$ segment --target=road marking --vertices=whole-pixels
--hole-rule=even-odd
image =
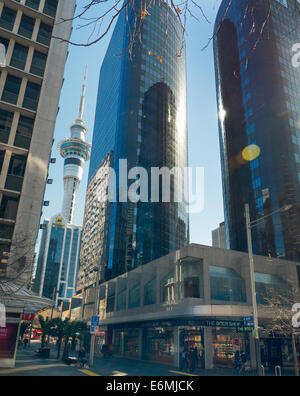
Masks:
[[[94,376],[92,377],[100,376],[102,376],[89,370],[84,369],[80,369],[79,371],[89,376]]]
[[[188,376],[198,376],[197,374],[193,374],[184,372],[169,370],[169,372],[183,375]]]
[[[65,364],[52,364],[48,365],[37,365],[22,367],[15,368],[9,369],[0,370],[0,375],[18,373],[18,372],[27,371],[31,371],[43,369],[47,369],[55,367],[66,367]]]

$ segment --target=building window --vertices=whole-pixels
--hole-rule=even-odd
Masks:
[[[30,73],[43,77],[46,65],[47,59],[47,55],[39,52],[35,50],[34,53],[31,66]]]
[[[18,206],[19,200],[18,198],[4,195],[3,196],[0,207],[0,218],[12,220],[15,220],[17,215]]]
[[[255,281],[256,289],[257,303],[267,305],[276,295],[276,300],[281,298],[284,300],[290,296],[291,290],[289,285],[282,280],[279,276],[270,274],[259,273],[255,273]]]
[[[18,125],[15,138],[14,145],[22,148],[29,149],[33,130],[35,120],[24,116],[20,116]]]
[[[107,313],[114,312],[115,298],[115,284],[113,283],[109,283],[108,286],[107,296],[107,300],[106,311]]]
[[[45,4],[43,12],[48,15],[54,18],[55,18],[57,9],[58,1],[59,0],[45,0]]]
[[[180,264],[180,276],[179,291],[181,299],[186,298],[203,298],[203,265],[202,260],[198,260],[190,258],[183,260]]]
[[[47,46],[51,45],[50,44],[52,32],[52,27],[46,24],[42,23],[41,22],[37,40],[38,42]]]
[[[5,151],[4,150],[0,150],[0,173],[1,173],[4,160],[5,155]]]
[[[246,295],[245,282],[233,269],[224,267],[210,266],[211,297],[212,300],[230,301],[239,302],[246,302]]]
[[[128,303],[128,308],[135,308],[140,306],[140,284],[138,284],[134,286],[129,290]]]
[[[26,157],[18,155],[12,154],[8,171],[5,187],[7,190],[21,191],[26,165]]]
[[[118,311],[125,310],[126,308],[126,288],[122,290],[118,293],[117,301],[117,305],[116,310]]]
[[[3,110],[0,109],[0,142],[7,143],[8,143],[10,131],[13,119],[14,114],[10,112]]]
[[[31,39],[32,37],[33,32],[35,24],[35,19],[34,19],[23,14],[21,20],[18,32],[18,34],[27,38]]]
[[[148,282],[144,285],[144,305],[149,305],[156,304],[156,278],[154,278]]]
[[[33,9],[38,10],[39,8],[40,0],[26,0],[26,1],[25,5]]]
[[[17,103],[22,79],[11,75],[7,75],[7,76],[4,88],[2,95],[2,100],[9,103],[14,104],[16,105]]]
[[[24,70],[25,68],[28,52],[28,48],[24,46],[17,43],[16,43],[14,47],[13,53],[12,56],[10,63],[11,66],[19,69]]]
[[[40,93],[40,89],[41,89],[40,85],[33,83],[28,81],[26,89],[23,103],[23,107],[24,107],[31,110],[35,110],[37,109]]]
[[[0,27],[1,27],[12,32],[14,24],[17,12],[16,11],[4,6],[3,9],[2,14],[0,18]]]

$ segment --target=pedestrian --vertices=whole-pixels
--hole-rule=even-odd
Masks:
[[[188,367],[187,357],[188,351],[186,345],[183,350],[181,355],[182,363],[182,368],[184,369]]]
[[[86,356],[86,351],[84,347],[82,347],[78,354],[78,360],[80,364],[81,369],[82,368],[86,365],[87,361]]]
[[[241,366],[239,372],[240,373],[247,370],[245,370],[247,361],[247,356],[245,352],[244,351],[241,355]]]
[[[29,341],[27,337],[26,336],[23,342],[24,348],[25,350],[27,346],[28,345],[28,341]]]
[[[194,372],[195,370],[197,359],[197,352],[196,348],[191,348],[189,352],[189,370],[190,372]]]
[[[241,362],[240,351],[238,350],[236,350],[234,357],[234,367],[236,372],[239,373],[241,368]]]

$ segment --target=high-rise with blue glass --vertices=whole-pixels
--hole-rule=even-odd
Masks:
[[[237,0],[233,1],[223,0],[218,13],[214,33],[214,42],[221,155],[227,247],[236,250],[247,251],[247,243],[244,212],[244,204],[249,203],[251,216],[251,220],[258,220],[263,217],[268,217],[252,229],[254,253],[296,260],[300,260],[300,68],[293,61],[295,43],[299,42],[300,15],[297,1],[289,0],[251,1]],[[293,205],[289,211],[277,211],[287,205]]]
[[[120,159],[126,159],[128,172],[132,167],[142,167],[148,171],[153,167],[182,168],[187,166],[186,82],[185,56],[182,29],[175,15],[163,1],[147,1],[142,11],[138,1],[134,11],[130,8],[119,16],[101,69],[93,138],[89,178],[89,183],[107,154],[111,151],[114,161],[113,167],[117,176],[117,197],[120,190],[119,175],[125,169],[119,167]],[[159,202],[114,202],[111,207],[108,242],[109,248],[107,261],[103,264],[106,268],[105,278],[113,277],[153,260],[185,245],[188,241],[188,218],[185,202],[163,202],[160,198]],[[143,19],[139,38],[136,39],[131,51],[127,49],[131,47],[130,34],[134,23],[139,23],[140,19],[139,14]],[[182,187],[177,185],[171,177],[171,192]]]

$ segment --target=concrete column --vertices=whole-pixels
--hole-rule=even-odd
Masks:
[[[180,366],[180,346],[179,331],[179,327],[174,327],[174,365],[179,368]]]
[[[12,32],[16,34],[18,33],[19,28],[21,20],[22,15],[22,11],[18,9],[16,17],[14,24],[13,30]]]
[[[205,327],[204,330],[204,337],[205,357],[205,369],[212,369],[213,367],[213,354],[212,335],[212,328],[208,327]]]

